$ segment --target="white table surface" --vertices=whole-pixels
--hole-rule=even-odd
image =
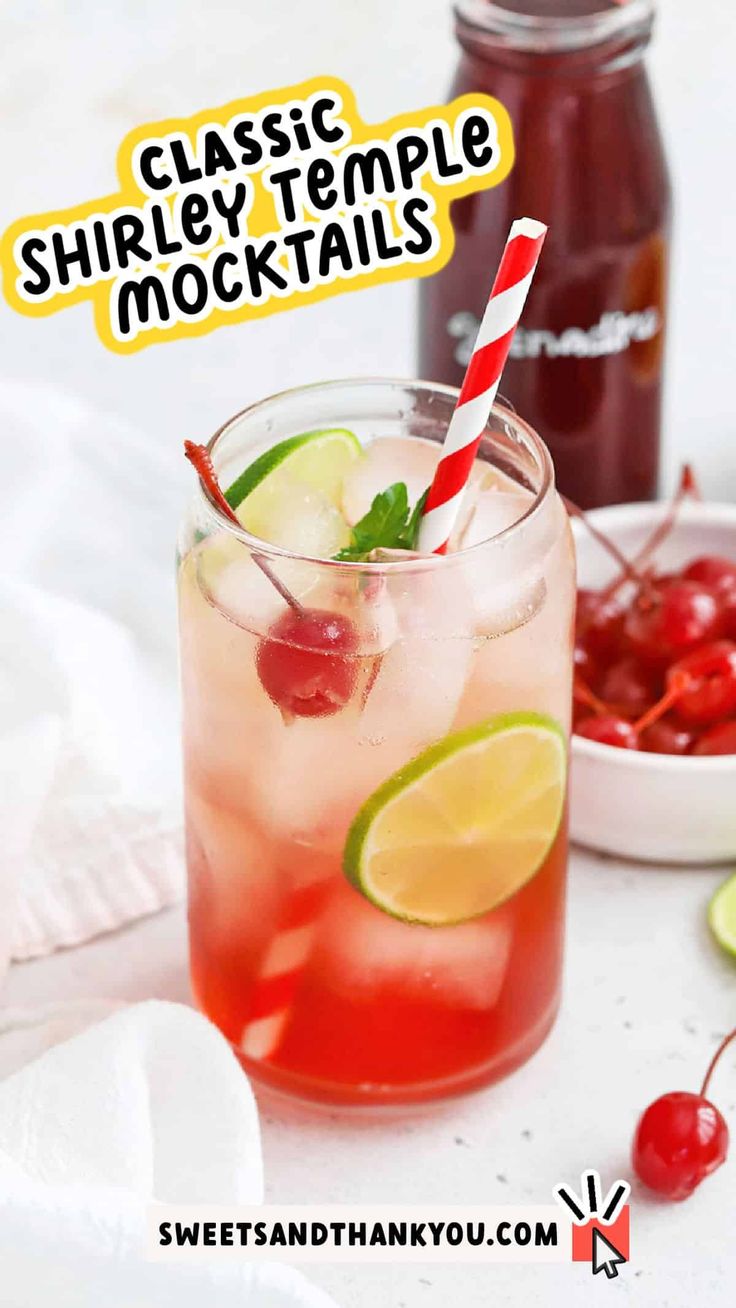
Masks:
[[[651,1098],[670,1088],[696,1088],[716,1040],[734,1022],[736,971],[707,938],[703,908],[724,871],[639,868],[576,853],[572,864],[566,997],[560,1021],[541,1052],[503,1085],[432,1113],[369,1124],[335,1116],[263,1116],[269,1196],[282,1200],[547,1201],[552,1184],[594,1164],[607,1178],[627,1171],[627,1150],[636,1116]],[[110,6],[15,0],[0,18],[1,144],[0,227],[24,213],[71,204],[111,189],[115,148],[126,130],[145,120],[180,114],[323,72],[340,75],[353,84],[366,117],[378,118],[443,98],[454,59],[447,0],[279,0],[221,5],[192,0]],[[0,304],[0,367],[6,374],[57,384],[125,417],[163,443],[210,434],[224,417],[258,395],[325,375],[413,372],[414,292],[408,284],[340,297],[328,303],[122,357],[106,352],[93,333],[89,308],[83,305],[41,321],[24,319]],[[736,417],[732,397],[732,327],[736,272],[732,251],[736,187],[730,162],[736,111],[732,62],[736,11],[715,1],[666,0],[652,63],[677,190],[678,215],[671,326],[665,480],[683,456],[695,458],[708,493],[736,498]],[[614,1285],[620,1302],[665,1308],[717,1307],[733,1301],[736,1261],[733,1227],[736,1160],[681,1206],[657,1205],[637,1195],[632,1228],[633,1263]],[[188,998],[183,912],[175,909],[74,951],[13,968],[2,992],[2,1003],[32,1003],[73,996]],[[315,1269],[311,1273],[346,1308],[424,1308],[555,1305],[588,1307],[600,1291],[586,1267]],[[736,1075],[732,1059],[720,1071],[712,1092],[725,1112],[736,1113]]]

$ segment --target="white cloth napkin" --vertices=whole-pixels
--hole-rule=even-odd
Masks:
[[[146,1210],[151,1201],[178,1203],[249,1204],[263,1201],[263,1174],[257,1113],[250,1085],[223,1038],[204,1018],[183,1006],[150,1001],[123,1010],[50,1050],[0,1083],[0,1303],[6,1308],[200,1308],[209,1302],[227,1308],[335,1308],[332,1300],[294,1269],[273,1265],[176,1266],[147,1263],[144,1256]],[[0,1062],[5,1038],[0,1029]],[[57,1012],[51,1035],[59,1031]]]
[[[36,385],[0,381],[0,425],[3,507],[0,522],[0,825],[4,837],[0,854],[0,974],[8,954],[24,959],[77,943],[178,899],[182,888],[174,576],[175,533],[185,485],[184,460],[110,416],[95,412],[82,402]]]

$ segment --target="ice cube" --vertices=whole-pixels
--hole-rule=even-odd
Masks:
[[[464,527],[455,540],[455,549],[464,551],[461,559],[466,589],[472,595],[476,617],[476,629],[480,637],[497,637],[516,630],[529,622],[540,609],[545,600],[547,589],[543,573],[545,556],[554,537],[544,519],[537,523],[533,518],[521,523],[533,503],[533,494],[494,468],[488,468]],[[506,530],[520,523],[514,533]]]
[[[350,542],[350,531],[343,515],[324,493],[282,474],[271,483],[268,479],[259,487],[257,500],[250,512],[248,499],[237,513],[249,531],[266,541],[299,554],[317,558],[330,559]]]
[[[241,555],[221,568],[209,587],[209,595],[220,610],[240,626],[257,634],[264,634],[283,612],[285,607],[283,599],[268,578],[249,555],[245,547],[240,545]]]
[[[353,613],[361,635],[361,651],[366,654],[376,655],[385,653],[393,644],[399,635],[398,619],[395,606],[388,586],[384,577],[377,576],[359,582],[357,592],[353,592],[354,607],[359,611]],[[375,680],[375,669],[370,669],[370,681]]]
[[[458,726],[463,727],[482,721],[502,712],[535,711],[555,714],[559,699],[553,678],[548,676],[547,652],[540,649],[536,640],[532,622],[498,637],[486,639],[475,651],[466,689],[458,710]]]
[[[253,759],[248,784],[259,813],[274,835],[333,853],[341,851],[348,827],[365,800],[394,769],[395,752],[360,745],[358,739],[359,702],[327,718],[297,718],[286,724],[281,720],[263,741],[257,759]]]
[[[473,465],[461,500],[455,523],[449,538],[449,548],[452,553],[463,547],[463,537],[474,515],[478,499],[482,490],[501,487],[508,490],[509,482],[490,465],[480,460],[476,460]]]
[[[571,564],[571,545],[565,532],[539,561],[538,568],[500,585],[476,590],[479,605],[485,606],[485,612],[479,616],[479,638],[469,670],[466,689],[458,711],[458,725],[464,726],[504,711],[535,711],[548,714],[566,727],[569,718],[571,699],[571,626],[574,601],[574,570]],[[508,627],[503,629],[503,605],[507,605]]]
[[[404,923],[382,912],[348,885],[337,887],[332,901],[325,915],[315,947],[314,963],[329,986],[358,1000],[379,999],[381,990],[443,1005],[478,1010],[490,1010],[498,1001],[508,964],[513,932],[513,906],[504,905],[483,920],[447,927],[425,927]]]
[[[473,636],[475,629],[475,604],[462,560],[448,557],[427,557],[422,565],[410,570],[387,568],[385,575],[386,588],[395,609],[401,636],[446,639],[459,636]]]
[[[360,725],[360,742],[386,746],[396,768],[451,731],[464,688],[473,648],[475,616],[472,598],[466,591],[462,570],[450,560],[436,560],[428,568],[408,573],[387,574],[385,603],[394,605],[397,638],[383,656],[366,697]]]
[[[464,549],[488,540],[505,530],[519,520],[529,509],[533,501],[532,494],[519,487],[512,490],[501,489],[497,483],[488,488],[480,490],[471,506],[466,523],[453,548]]]
[[[441,450],[437,443],[423,438],[393,437],[382,437],[375,439],[366,446],[363,458],[355,462],[347,474],[343,486],[342,509],[349,523],[354,524],[368,512],[375,496],[394,483],[403,481],[407,486],[410,508],[431,483]]]
[[[246,629],[260,635],[265,634],[273,622],[283,614],[285,606],[283,597],[259,564],[247,544],[226,533],[220,533],[202,543],[192,556],[196,582],[205,598],[220,609],[229,619]],[[304,560],[272,558],[268,562],[269,569],[296,599],[310,604],[320,582],[319,566]]]
[[[267,842],[257,822],[245,811],[233,811],[190,786],[187,796],[187,836],[192,884],[192,902],[200,904],[209,928],[225,935],[246,933],[260,937],[275,929],[278,923],[283,893],[282,879],[278,874]]]
[[[368,694],[360,723],[359,742],[374,746],[387,744],[397,767],[451,731],[463,691],[472,651],[471,642],[461,637],[446,639],[399,638],[383,656]]]
[[[184,716],[184,742],[188,771],[224,804],[236,810],[246,802],[253,760],[278,725],[283,726],[279,713],[264,692],[257,675],[256,656],[259,636],[253,632],[268,627],[272,616],[270,588],[259,589],[265,581],[249,558],[225,566],[243,570],[237,587],[231,577],[221,598],[236,606],[236,615],[217,608],[213,597],[203,589],[198,575],[196,555],[189,555],[180,574],[181,668]],[[229,593],[229,582],[233,581],[233,594]]]

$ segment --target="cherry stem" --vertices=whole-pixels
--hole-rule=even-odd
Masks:
[[[709,1083],[716,1066],[725,1050],[736,1038],[736,1027],[723,1039],[714,1054],[709,1065],[703,1081],[700,1093],[701,1097],[706,1097]]]
[[[702,493],[692,466],[688,462],[682,465],[680,483],[683,493],[698,501],[702,501]]]
[[[590,708],[601,717],[611,713],[610,707],[603,701],[597,697],[578,672],[574,676],[573,693],[574,699]]]
[[[633,725],[634,730],[638,735],[660,718],[674,705],[691,683],[692,678],[689,673],[679,672],[673,679],[671,685],[662,697],[643,714]]]
[[[647,575],[646,566],[651,557],[673,529],[680,507],[685,498],[702,499],[701,493],[691,464],[683,464],[678,485],[663,519],[652,531],[633,560],[627,559],[614,543],[599,529],[591,523],[586,513],[567,497],[561,496],[569,514],[580,519],[592,537],[605,549],[618,565],[620,573],[600,591],[602,599],[612,599],[626,581],[632,582],[643,592],[651,590],[651,578]]]
[[[641,579],[638,573],[627,558],[607,536],[591,523],[586,513],[567,497],[561,496],[569,515],[579,518],[584,524],[590,534],[611,556],[618,565],[624,576],[617,579],[617,585],[624,579],[639,583]]]
[[[221,490],[209,451],[205,446],[186,440],[184,443],[185,455],[195,469],[205,489],[222,514],[242,531],[242,525]],[[272,570],[266,559],[252,551],[252,558],[287,604],[294,611],[300,615],[304,614],[304,608]]]
[[[657,525],[643,545],[633,562],[634,568],[639,568],[647,561],[673,529],[679,509],[686,498],[690,497],[700,499],[700,493],[690,464],[684,464],[681,471],[678,486],[665,515],[661,522]]]
[[[631,570],[637,575],[641,586],[646,585],[648,578],[642,575],[642,570],[673,529],[682,503],[688,497],[700,500],[702,497],[691,465],[686,463],[682,468],[677,488],[671,500],[664,517],[655,527],[645,541],[630,565]],[[605,598],[612,598],[625,580],[630,580],[631,576],[619,576],[602,591]]]

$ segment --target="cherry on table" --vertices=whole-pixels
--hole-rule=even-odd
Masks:
[[[736,1037],[736,1029],[722,1040],[711,1061],[699,1093],[680,1091],[666,1093],[649,1105],[638,1122],[632,1146],[632,1163],[637,1176],[649,1188],[664,1197],[673,1200],[682,1200],[688,1197],[701,1182],[726,1160],[729,1143],[728,1127],[718,1108],[706,1097],[713,1072],[725,1049]]]
[[[256,658],[258,675],[263,687],[276,706],[288,717],[325,717],[339,712],[353,696],[357,677],[358,632],[352,621],[341,613],[300,607],[287,609],[259,643]]]
[[[679,1091],[665,1094],[648,1106],[639,1122],[634,1139],[632,1162],[638,1178],[650,1189],[671,1200],[686,1199],[705,1178],[724,1162],[728,1152],[729,1134],[727,1124],[718,1109],[701,1095],[689,1092]]]

